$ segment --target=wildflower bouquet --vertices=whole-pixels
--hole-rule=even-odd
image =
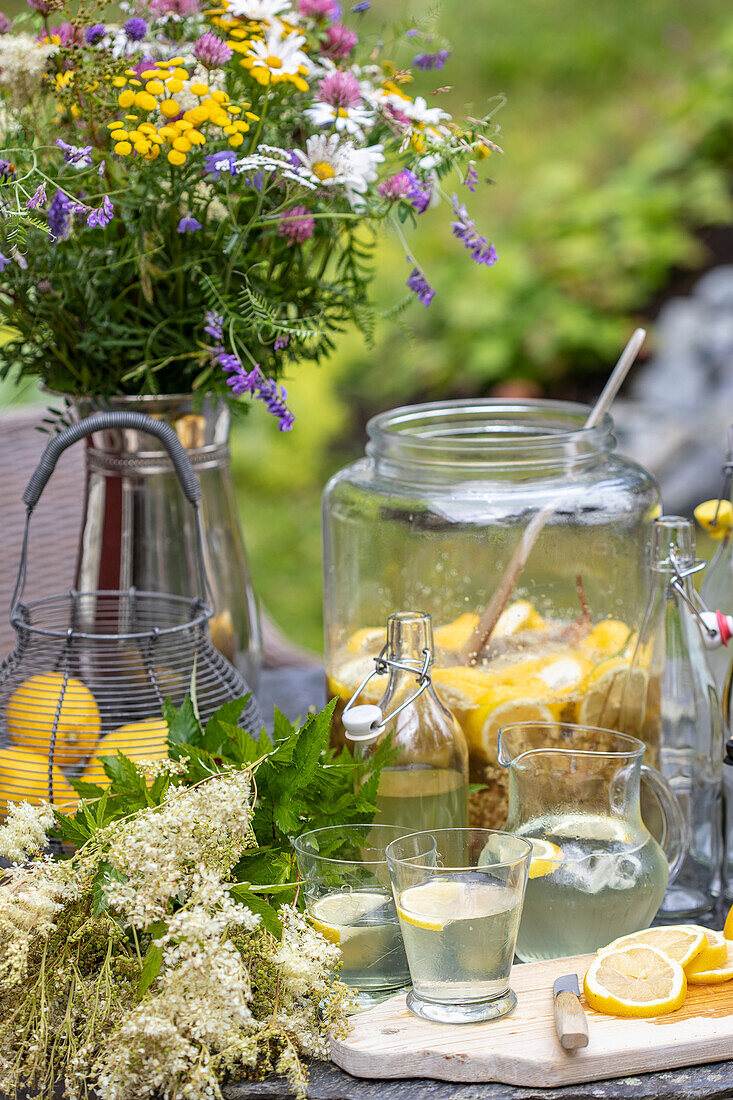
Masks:
[[[369,299],[376,228],[388,220],[405,244],[407,287],[427,307],[434,293],[401,228],[444,197],[451,207],[453,233],[475,262],[491,266],[497,258],[493,246],[476,229],[462,201],[443,192],[445,178],[456,169],[456,188],[476,189],[479,164],[495,149],[491,114],[459,127],[440,104],[440,88],[426,96],[410,94],[412,71],[442,70],[449,56],[429,27],[406,27],[386,37],[369,33],[361,22],[369,3],[356,3],[344,16],[336,0],[220,0],[220,6],[202,12],[198,0],[133,0],[114,8],[119,23],[106,20],[103,0],[72,6],[65,0],[27,0],[31,10],[14,22],[0,19],[0,270],[0,311],[6,342],[0,373],[39,374],[50,388],[79,396],[190,392],[247,395],[264,401],[284,431],[293,423],[279,379],[291,363],[321,358],[347,323],[370,335],[376,318]]]
[[[58,815],[54,834],[78,846],[70,859],[42,854],[55,815],[49,807],[14,806],[0,832],[0,852],[17,861],[0,888],[0,1089],[9,1096],[24,1090],[50,1100],[61,1080],[68,1100],[96,1095],[102,1100],[140,1100],[164,1095],[171,1100],[217,1100],[226,1077],[258,1077],[270,1070],[288,1074],[297,1094],[305,1096],[305,1057],[328,1057],[328,1033],[343,1027],[347,990],[333,977],[340,951],[309,926],[298,908],[296,869],[289,837],[319,825],[372,820],[378,770],[354,794],[355,762],[348,752],[336,754],[327,747],[332,706],[297,730],[278,714],[274,742],[252,739],[235,724],[244,702],[227,704],[201,729],[189,701],[178,712],[168,708],[170,759],[145,766],[119,755],[105,759],[106,785],[76,784],[84,797],[74,818]]]

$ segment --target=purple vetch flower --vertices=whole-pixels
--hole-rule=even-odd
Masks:
[[[231,150],[225,150],[217,153],[210,154],[204,157],[204,165],[206,170],[217,180],[221,173],[227,173],[235,175],[237,171],[236,166],[237,154]]]
[[[442,49],[434,53],[424,53],[416,55],[413,59],[413,66],[423,71],[441,70],[445,65],[449,57],[451,52],[445,49]]]
[[[326,34],[326,41],[322,52],[334,60],[341,60],[346,58],[352,53],[358,42],[358,35],[352,30],[341,23],[333,23],[328,28]]]
[[[101,161],[97,169],[97,173],[100,177],[104,176],[106,168],[106,161]]]
[[[126,36],[130,41],[141,41],[146,35],[148,30],[148,26],[145,20],[138,16],[133,16],[126,21],[123,28]]]
[[[462,242],[474,261],[480,265],[493,266],[497,261],[498,257],[494,245],[489,243],[487,238],[479,235],[474,222],[470,217],[465,206],[458,201],[458,197],[454,194],[452,198],[453,211],[456,219],[451,224],[453,235]]]
[[[46,203],[47,199],[46,190],[46,182],[43,180],[32,196],[26,203],[26,209],[31,210],[36,209]]]
[[[371,6],[370,0],[362,0],[362,2],[358,3],[351,8],[352,13],[359,13],[367,11]]]
[[[435,292],[428,282],[423,272],[416,265],[412,270],[407,280],[406,284],[409,289],[415,293],[420,303],[427,307],[429,306],[435,294]]]
[[[419,37],[421,33],[419,29],[411,28],[405,32],[406,37],[410,38],[415,37]]]
[[[0,252],[0,273],[2,273],[8,265],[9,266],[12,262],[12,260]]]
[[[71,221],[76,205],[63,191],[57,190],[50,204],[47,217],[50,231],[56,240],[66,239],[70,230]]]
[[[107,33],[105,25],[101,24],[95,24],[85,28],[84,36],[86,43],[90,45],[96,45]]]
[[[320,101],[331,105],[337,108],[345,108],[355,106],[361,102],[361,93],[358,79],[351,73],[340,70],[336,70],[325,77],[318,86],[318,93]]]
[[[4,185],[12,181],[15,177],[15,171],[10,161],[4,159],[0,159],[0,186]]]
[[[9,33],[12,29],[13,23],[5,13],[0,11],[0,35]]]
[[[79,147],[67,143],[60,138],[56,140],[56,144],[64,153],[64,161],[78,168],[82,168],[91,165],[92,161],[91,154],[92,146]]]
[[[339,18],[341,14],[341,9],[339,4],[333,0],[299,0],[298,7],[298,13],[302,16],[312,18],[318,20],[324,19],[335,20]]]
[[[87,216],[87,225],[92,228],[97,227],[104,227],[114,218],[114,208],[112,203],[108,196],[105,196],[102,203],[101,207],[96,210],[91,210]]]
[[[405,169],[404,171],[411,185],[407,196],[409,200],[418,214],[424,213],[429,206],[432,198],[432,186],[430,181],[420,177],[409,169]]]
[[[205,317],[204,332],[219,342],[223,341],[223,333],[224,317],[218,314],[213,310],[206,310]]]
[[[287,390],[283,387],[278,385],[275,380],[262,376],[256,396],[264,402],[270,413],[278,419],[278,428],[281,432],[291,430],[294,422],[294,416],[287,406]]]
[[[228,376],[227,382],[236,396],[248,394],[263,402],[270,413],[278,419],[278,427],[280,431],[291,430],[295,417],[287,407],[287,392],[284,387],[278,387],[276,381],[267,377],[262,373],[258,364],[248,371],[236,355],[219,349],[216,355],[216,362]]]
[[[251,176],[243,176],[244,185],[250,187],[259,193],[263,189],[265,181],[265,174],[259,170]]]
[[[202,224],[195,218],[189,215],[181,218],[177,227],[177,232],[180,234],[192,233],[202,229]]]
[[[478,172],[474,164],[470,163],[463,182],[466,187],[473,193],[475,193],[479,180]]]
[[[200,63],[208,69],[214,69],[225,65],[232,57],[233,51],[222,38],[210,31],[206,31],[198,40],[193,47],[193,54]]]
[[[49,14],[53,10],[54,4],[48,0],[27,0],[28,6],[34,11],[44,16]]]
[[[308,209],[302,205],[298,205],[285,212],[281,215],[277,230],[278,236],[287,237],[290,245],[302,243],[312,237],[315,229],[315,222]]]
[[[277,337],[274,343],[274,350],[279,351],[283,350],[288,347],[290,340],[290,336],[286,334]]]

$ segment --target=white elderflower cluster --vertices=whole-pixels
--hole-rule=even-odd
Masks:
[[[280,982],[281,1006],[277,1018],[278,1025],[289,1038],[298,1052],[308,1057],[327,1059],[329,1054],[328,1028],[324,1028],[324,1015],[338,1017],[348,994],[347,988],[340,983],[333,981],[332,972],[340,963],[341,955],[339,947],[327,940],[310,926],[303,915],[291,906],[283,906],[279,913],[283,926],[282,942],[276,957]]]
[[[46,70],[47,60],[58,50],[56,45],[38,43],[36,39],[25,33],[0,35],[0,89],[8,88],[15,104],[20,107],[27,106],[40,91]]]
[[[24,801],[19,803],[9,803],[6,823],[0,827],[0,855],[17,863],[43,851],[47,845],[47,832],[55,824],[55,816],[51,805],[43,801],[38,807]]]
[[[83,889],[76,867],[70,862],[57,862],[49,856],[26,866],[17,866],[12,869],[0,888],[0,986],[9,987],[18,983],[25,975],[29,952],[36,936],[46,938],[55,928],[54,918],[65,904],[81,896]]]
[[[186,774],[189,761],[189,757],[183,757],[179,760],[174,760],[169,758],[163,759],[142,759],[135,762],[135,768],[139,773],[147,778],[156,778],[161,775],[181,776]]]
[[[202,869],[194,872],[188,904],[167,919],[167,931],[156,942],[163,946],[162,971],[154,995],[132,1011],[106,1045],[101,1060],[95,1068],[98,1092],[108,1100],[129,1100],[129,1096],[142,1097],[178,1094],[177,1084],[186,1081],[181,1093],[193,1097],[220,1097],[215,1063],[220,1057],[228,1067],[244,1069],[256,1064],[258,1047],[249,1002],[251,995],[249,975],[239,952],[225,934],[232,924],[253,931],[260,919],[244,906],[233,901],[216,870]]]
[[[139,813],[115,829],[106,858],[122,880],[107,878],[105,891],[109,904],[120,911],[135,928],[145,929],[158,920],[167,920],[171,899],[183,904],[190,894],[195,876],[208,867],[225,876],[252,840],[250,799],[252,787],[251,774],[245,770],[229,770],[190,788],[175,787],[165,804]]]

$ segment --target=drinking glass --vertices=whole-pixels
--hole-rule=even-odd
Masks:
[[[356,1011],[362,1011],[385,999],[409,984],[410,977],[397,915],[391,891],[385,852],[386,845],[404,835],[405,830],[389,825],[356,824],[348,826],[333,826],[310,831],[295,839],[294,846],[299,868],[303,880],[307,910],[313,926],[328,939],[340,946],[342,958],[341,980],[355,991]]]
[[[503,1017],[515,1007],[517,997],[508,986],[532,850],[530,844],[507,833],[483,829],[448,828],[410,834],[387,845],[386,856],[412,982],[406,1005],[414,1015],[434,1022],[472,1023]]]

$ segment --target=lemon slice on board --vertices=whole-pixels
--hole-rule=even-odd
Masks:
[[[624,1017],[639,1018],[661,1015],[675,1011],[683,1004],[687,989],[687,980],[682,966],[658,948],[647,945],[639,945],[604,951],[592,962],[585,976],[583,988],[589,1006],[599,1012]]]
[[[731,906],[724,923],[723,933],[725,940],[733,940],[733,906]]]
[[[677,925],[665,927],[650,928],[626,935],[615,940],[598,952],[599,956],[611,952],[634,946],[650,946],[665,953],[672,960],[685,967],[702,952],[707,943],[706,930],[694,925]]]
[[[733,942],[725,941],[727,956],[725,962],[721,965],[707,969],[697,968],[697,959],[686,969],[687,979],[690,985],[719,984],[733,979]]]
[[[706,942],[702,948],[687,965],[683,965],[690,981],[690,975],[694,972],[705,972],[727,965],[727,944],[722,931],[709,930],[701,927],[700,930],[705,934]]]
[[[343,939],[347,937],[350,929],[380,908],[385,905],[386,895],[381,892],[360,891],[331,893],[309,904],[308,915],[315,930],[332,942],[340,945]]]
[[[504,911],[509,905],[509,891],[487,881],[465,881],[436,878],[402,891],[397,902],[397,911],[401,920],[417,928],[433,931],[441,931],[450,923],[462,920],[474,920]]]
[[[532,854],[529,868],[528,877],[532,879],[546,876],[554,870],[556,863],[562,861],[563,857],[562,850],[555,844],[544,839],[528,837],[522,837],[532,845]]]

